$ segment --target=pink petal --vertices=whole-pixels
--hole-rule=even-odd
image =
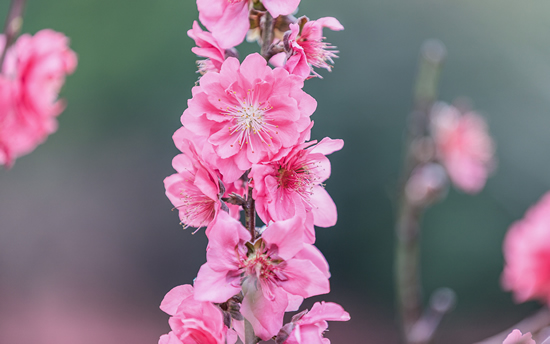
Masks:
[[[536,344],[536,343],[532,338],[531,333],[527,333],[523,335],[522,334],[518,329],[515,329],[507,336],[503,343],[504,344]]]
[[[344,144],[344,141],[340,139],[331,139],[327,137],[325,137],[315,146],[311,149],[311,153],[320,153],[324,155],[328,155],[336,151],[338,151],[342,149]]]
[[[322,186],[318,185],[313,188],[313,191],[310,197],[310,201],[313,206],[311,210],[314,216],[314,225],[321,227],[331,227],[335,225],[337,221],[337,211],[336,206],[334,202],[326,190]]]
[[[288,301],[286,292],[278,288],[274,288],[274,296],[273,300],[267,299],[261,289],[257,289],[253,286],[254,282],[252,282],[250,287],[246,292],[241,307],[241,312],[246,319],[250,322],[256,335],[263,340],[268,340],[277,334],[283,324],[283,317]]]
[[[262,239],[268,244],[268,248],[275,245],[278,257],[287,260],[291,259],[295,255],[303,249],[303,235],[304,227],[303,225],[304,219],[297,216],[295,216],[287,220],[275,222],[269,225],[262,235]]]
[[[248,1],[244,1],[237,3],[229,4],[222,15],[210,30],[215,38],[219,43],[220,47],[224,49],[228,49],[240,44],[243,40],[249,28],[249,18]]]
[[[158,344],[183,344],[177,337],[173,332],[169,332],[169,333],[160,337]]]
[[[344,30],[344,28],[341,24],[336,18],[330,17],[323,17],[316,20],[314,20],[322,26],[322,27],[326,27],[332,30],[337,31]]]
[[[175,287],[166,294],[161,303],[160,308],[162,310],[166,313],[170,315],[175,315],[179,307],[184,300],[190,297],[192,298],[194,293],[192,285],[181,285]]]
[[[281,15],[286,15],[290,14],[295,11],[299,4],[301,0],[263,0],[262,2],[265,7],[270,13],[275,18]]]
[[[327,279],[330,278],[329,266],[323,254],[315,246],[310,244],[306,244],[301,252],[295,255],[294,259],[307,260],[311,261],[324,275]]]
[[[194,282],[195,292],[195,299],[199,301],[207,301],[221,303],[226,302],[227,300],[241,291],[239,280],[239,276],[228,276],[227,271],[223,272],[213,271],[206,262],[200,269]]]
[[[316,302],[311,309],[302,319],[303,322],[308,323],[313,323],[321,321],[346,321],[350,320],[350,315],[338,304],[331,302],[326,302]]]
[[[322,271],[309,260],[292,259],[286,262],[287,264],[283,273],[289,278],[285,281],[279,282],[279,285],[284,289],[291,294],[299,295],[305,298],[330,292],[330,288],[328,279]]]

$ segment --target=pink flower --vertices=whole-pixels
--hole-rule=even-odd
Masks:
[[[248,55],[241,66],[236,58],[229,58],[223,63],[220,73],[210,72],[200,78],[200,86],[193,87],[193,96],[181,118],[183,125],[195,134],[203,147],[202,155],[209,160],[217,160],[215,164],[227,182],[236,180],[255,163],[268,161],[282,149],[294,146],[305,132],[310,130],[310,117],[316,107],[316,101],[302,90],[303,80],[296,76],[289,75],[287,71],[281,68],[271,69],[259,54]],[[211,158],[214,153],[217,158]]]
[[[250,234],[239,222],[223,212],[221,212],[213,225],[209,234],[209,245],[207,251],[207,263],[202,266],[195,281],[196,299],[201,301],[224,302],[242,290],[244,297],[241,307],[241,313],[252,325],[257,336],[265,341],[277,334],[282,325],[284,312],[294,308],[304,298],[329,292],[328,265],[320,252],[313,245],[303,244],[303,220],[298,217],[273,223],[263,233],[261,238],[253,242]]]
[[[494,169],[494,144],[488,132],[487,125],[484,119],[473,111],[462,114],[454,107],[443,103],[435,104],[432,114],[432,131],[436,146],[438,156],[446,169],[452,182],[460,189],[471,194],[479,192],[484,186],[489,174]]]
[[[225,59],[225,49],[221,48],[216,40],[210,32],[204,31],[201,29],[197,21],[194,21],[192,29],[187,32],[189,37],[195,40],[197,47],[191,48],[192,52],[199,56],[208,58],[206,60],[198,61],[197,62],[199,66],[199,72],[202,74],[212,71],[219,72],[222,64]]]
[[[544,195],[539,202],[530,208],[523,219],[513,224],[506,235],[503,246],[505,265],[502,277],[502,284],[505,290],[513,291],[516,302],[523,302],[534,299],[538,299],[550,306],[550,192]]]
[[[199,18],[202,24],[211,32],[213,36],[224,50],[235,46],[241,43],[250,27],[249,20],[249,11],[253,2],[252,0],[197,0],[197,4],[199,12]],[[301,0],[263,0],[262,3],[273,17],[290,14],[295,11]]]
[[[258,215],[266,223],[288,219],[297,215],[305,218],[310,211],[313,216],[313,224],[322,227],[329,227],[335,225],[337,218],[336,206],[322,184],[330,176],[331,168],[330,163],[326,155],[343,148],[343,140],[333,140],[329,138],[325,138],[315,146],[315,141],[296,146],[277,161],[252,166],[250,176],[254,181],[253,196],[256,202]],[[313,243],[315,239],[313,226],[308,227],[306,233],[307,243]]]
[[[184,227],[193,227],[198,228],[209,225],[221,207],[220,198],[220,192],[219,187],[212,174],[202,164],[188,156],[183,154],[178,154],[173,160],[172,165],[176,169],[177,173],[165,178],[164,183],[166,191],[166,195],[178,211],[181,222]]]
[[[0,80],[0,164],[10,166],[17,157],[27,154],[45,140],[47,136],[56,130],[57,124],[55,117],[61,113],[65,107],[64,103],[58,100],[58,94],[64,82],[66,75],[72,73],[76,67],[77,61],[76,54],[68,48],[69,39],[61,33],[46,29],[33,36],[27,34],[20,36],[14,45],[7,50]],[[4,36],[0,36],[0,42],[3,47]]]
[[[169,321],[170,326],[172,330],[169,334],[161,336],[159,344],[226,344],[226,337],[233,339],[227,342],[236,343],[236,336],[233,332],[228,335],[228,329],[224,324],[222,312],[218,307],[209,302],[196,301],[194,298],[194,291],[192,285],[182,285],[174,288],[166,295],[162,302],[160,307],[163,311],[172,316]]]
[[[525,333],[527,334],[522,335],[522,333],[517,329],[515,329],[507,336],[503,343],[504,344],[536,344],[536,343],[532,338],[532,336],[530,332]]]
[[[337,31],[345,29],[336,18],[330,17],[325,17],[317,20],[309,21],[305,22],[301,28],[299,24],[290,24],[290,34],[285,40],[285,47],[289,54],[285,67],[291,74],[296,74],[303,78],[318,77],[322,77],[314,71],[313,67],[319,68],[323,68],[329,71],[332,69],[333,59],[337,57],[335,47],[323,41],[322,30],[325,27]]]
[[[304,314],[300,314],[298,319],[293,319],[293,329],[288,338],[282,343],[287,344],[310,344],[314,343],[325,344],[330,344],[330,340],[323,337],[323,333],[327,330],[328,326],[327,321],[346,321],[350,320],[350,316],[340,305],[330,302],[325,303],[324,301],[320,303],[318,302],[314,304],[310,311]]]
[[[210,167],[203,163],[198,155],[192,142],[181,135],[185,133],[182,129],[174,133],[174,139],[177,143],[178,148],[186,154],[178,154],[173,160],[172,164],[177,173],[165,178],[164,183],[166,191],[166,195],[178,211],[181,222],[185,227],[189,226],[198,228],[209,225],[223,206],[220,199],[223,195],[223,190],[220,190],[219,179],[217,175]]]

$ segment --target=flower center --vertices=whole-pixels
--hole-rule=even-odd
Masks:
[[[184,188],[180,193],[180,199],[182,203],[176,207],[179,211],[182,222],[180,224],[186,228],[190,226],[199,228],[204,226],[213,220],[215,215],[215,201],[208,197],[198,190],[193,190],[193,188]]]
[[[232,107],[228,107],[226,112],[221,113],[233,117],[230,123],[229,130],[230,135],[237,135],[233,144],[238,144],[241,148],[245,145],[251,144],[252,154],[254,151],[252,136],[256,136],[262,142],[270,146],[272,137],[271,133],[276,130],[277,126],[269,123],[270,120],[267,115],[268,111],[273,108],[269,102],[258,102],[254,96],[254,90],[248,90],[246,96],[241,99],[237,98],[239,104]]]
[[[283,261],[279,260],[274,260],[265,253],[261,253],[257,251],[255,251],[242,262],[242,267],[244,268],[247,275],[254,275],[259,279],[270,280],[281,279],[278,265]]]
[[[307,204],[313,191],[313,187],[319,183],[319,179],[315,172],[316,164],[312,162],[306,161],[296,162],[284,164],[279,167],[277,179],[279,187],[280,188],[297,193]]]

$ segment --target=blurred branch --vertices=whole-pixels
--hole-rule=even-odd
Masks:
[[[267,10],[263,16],[264,21],[263,22],[263,26],[261,32],[261,55],[268,60],[268,56],[270,52],[270,48],[273,41],[273,37],[274,35],[273,31],[274,27],[274,23],[272,15]]]
[[[9,11],[7,19],[5,24],[4,33],[5,39],[4,44],[0,58],[0,73],[1,71],[1,67],[3,64],[7,49],[14,42],[18,35],[22,26],[23,18],[23,13],[25,5],[26,0],[12,0]]]
[[[410,201],[406,193],[406,186],[415,168],[424,162],[418,152],[418,143],[429,134],[429,112],[436,98],[439,73],[445,54],[445,48],[441,42],[433,40],[425,42],[421,49],[421,57],[417,82],[415,86],[415,98],[414,109],[410,116],[408,124],[408,135],[405,148],[405,160],[401,179],[399,208],[396,225],[395,279],[402,334],[405,343],[427,343],[431,336],[425,341],[412,341],[411,332],[421,317],[422,311],[422,290],[420,278],[420,249],[419,242],[421,217],[428,204]]]
[[[538,312],[514,325],[506,330],[495,335],[474,344],[502,344],[505,338],[515,329],[519,329],[523,333],[531,332],[531,334],[535,334],[550,325],[550,310],[545,307]]]

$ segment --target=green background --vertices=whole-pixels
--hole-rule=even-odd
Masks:
[[[440,78],[440,99],[449,102],[465,95],[487,119],[497,145],[498,169],[478,196],[470,196],[451,189],[446,200],[426,212],[422,237],[422,274],[426,296],[441,285],[453,288],[459,296],[456,310],[444,319],[435,341],[441,343],[470,343],[506,329],[539,306],[535,302],[515,306],[509,293],[501,292],[499,281],[503,263],[500,245],[509,225],[550,188],[550,115],[550,5],[547,1],[473,0],[341,1],[303,0],[298,13],[313,18],[336,16],[346,28],[341,32],[324,31],[328,41],[341,50],[332,73],[321,70],[324,79],[307,80],[305,90],[319,101],[311,138],[343,138],[345,149],[330,156],[333,170],[326,187],[339,208],[339,222],[334,228],[317,230],[317,244],[331,265],[331,294],[314,299],[338,302],[352,314],[349,323],[332,323],[327,337],[335,343],[397,343],[392,278],[393,234],[397,182],[401,165],[406,118],[410,110],[420,45],[428,38],[441,39],[449,52]],[[28,1],[23,31],[32,34],[46,27],[67,34],[80,60],[76,71],[67,81],[61,95],[69,104],[59,119],[59,130],[28,156],[18,159],[13,169],[0,171],[0,342],[13,344],[118,343],[156,343],[159,335],[168,332],[168,316],[157,309],[165,293],[178,284],[191,283],[205,257],[206,240],[203,231],[182,230],[165,194],[162,179],[173,173],[170,160],[178,153],[171,139],[197,78],[193,42],[185,33],[199,16],[192,0],[131,1],[127,0]],[[238,48],[242,57],[258,48],[246,42]],[[6,16],[9,4],[5,0],[0,6],[0,19]]]

